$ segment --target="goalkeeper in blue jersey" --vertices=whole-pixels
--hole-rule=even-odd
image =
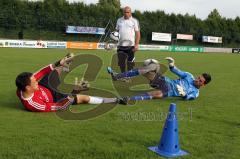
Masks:
[[[144,66],[141,68],[134,69],[123,73],[116,73],[110,68],[112,67],[108,67],[108,71],[111,75],[113,80],[120,80],[126,78],[130,78],[138,75],[142,75],[146,77],[150,82],[151,83],[149,83],[151,87],[156,89],[156,90],[139,95],[138,95],[131,97],[126,97],[122,98],[122,104],[126,104],[130,100],[142,100],[157,99],[167,97],[181,97],[186,100],[191,100],[196,99],[199,95],[199,89],[207,84],[211,81],[211,77],[208,73],[204,73],[199,76],[196,79],[191,73],[182,71],[175,66],[175,62],[173,58],[169,57],[166,57],[168,58],[164,58],[168,61],[170,71],[178,76],[180,78],[174,80],[162,75],[159,73],[160,67],[159,63],[157,60],[153,59],[149,59],[144,61]]]

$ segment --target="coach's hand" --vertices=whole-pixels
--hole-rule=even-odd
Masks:
[[[136,44],[133,49],[133,52],[136,52],[138,50],[139,46],[140,45]]]
[[[183,88],[182,86],[178,85],[176,85],[179,95],[183,97],[187,94],[186,93]]]
[[[175,65],[175,60],[171,57],[166,57],[165,59],[168,61],[169,67],[174,67]]]

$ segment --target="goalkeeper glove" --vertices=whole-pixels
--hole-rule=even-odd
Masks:
[[[90,86],[89,82],[88,81],[84,81],[83,77],[80,81],[79,81],[77,77],[75,79],[75,83],[74,88],[72,92],[73,94],[77,94],[81,92],[82,91],[88,90]]]
[[[183,97],[187,94],[186,93],[183,88],[182,86],[178,85],[176,85],[178,92],[181,97]]]
[[[175,60],[171,57],[166,57],[165,59],[168,61],[169,67],[174,67],[175,65]]]
[[[58,61],[54,63],[55,67],[63,66],[63,68],[67,73],[69,70],[69,68],[72,61],[73,61],[74,55],[73,53],[68,53],[65,57]]]

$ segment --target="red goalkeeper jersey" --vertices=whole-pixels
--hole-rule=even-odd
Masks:
[[[53,96],[50,90],[44,86],[38,85],[39,89],[33,93],[31,97],[25,98],[23,96],[22,91],[17,90],[17,95],[26,109],[35,112],[53,112],[59,110],[63,110],[73,103],[73,99],[71,98],[64,98],[60,101],[58,102],[54,102],[53,100]],[[47,74],[49,74],[53,69],[52,65],[48,65],[35,73],[33,75],[36,79],[38,81],[44,76]]]

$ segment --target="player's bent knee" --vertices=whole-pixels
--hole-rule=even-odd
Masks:
[[[155,91],[151,92],[151,96],[152,95],[154,99],[158,99],[163,97],[163,95],[162,91],[158,90],[160,91]]]
[[[89,96],[85,95],[77,95],[77,103],[80,104],[84,103],[88,103],[90,100]]]

